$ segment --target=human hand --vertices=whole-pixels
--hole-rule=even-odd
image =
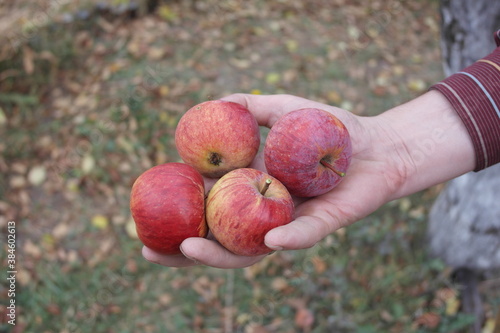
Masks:
[[[366,216],[391,199],[406,179],[407,153],[395,143],[394,134],[390,127],[376,117],[360,117],[344,110],[291,95],[257,95],[235,94],[222,99],[244,105],[252,112],[261,126],[271,127],[281,116],[291,111],[306,107],[323,109],[335,115],[345,124],[351,136],[353,151],[352,160],[345,179],[335,188],[329,192],[317,197],[306,199],[295,198],[296,206],[295,219],[290,224],[270,230],[265,237],[266,246],[274,250],[291,250],[311,247],[333,231],[346,226]],[[236,268],[250,266],[265,256],[252,257],[238,256],[228,251],[212,238],[196,238],[187,238],[181,245],[182,255],[162,255],[144,247],[143,256],[148,260],[162,265],[178,267],[200,264],[222,268]],[[261,152],[255,159],[250,167],[266,171]],[[207,189],[213,185],[214,180],[206,180]]]

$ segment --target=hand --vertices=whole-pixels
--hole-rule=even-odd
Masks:
[[[323,109],[332,113],[342,121],[350,132],[353,149],[352,162],[345,178],[336,188],[326,194],[310,199],[296,199],[296,217],[290,224],[276,228],[267,233],[265,240],[267,246],[275,250],[301,249],[311,247],[333,231],[346,226],[366,216],[391,199],[406,179],[408,160],[404,147],[397,145],[394,131],[384,122],[377,117],[360,117],[341,109],[290,95],[272,95],[268,96],[256,95],[235,94],[222,99],[242,104],[252,112],[261,126],[271,127],[283,115],[291,111],[308,107]],[[167,256],[159,254],[145,247],[142,255],[148,260],[162,265],[178,267],[200,264],[222,268],[237,268],[249,266],[260,260],[264,256],[252,257],[237,256],[228,251],[217,242],[210,238],[188,238],[181,245],[182,255]],[[253,162],[251,167],[266,171],[260,153]],[[211,187],[215,181],[207,181],[207,188]]]

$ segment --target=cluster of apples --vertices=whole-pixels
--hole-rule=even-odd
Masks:
[[[176,148],[184,163],[171,162],[155,166],[141,174],[132,186],[130,206],[139,238],[147,247],[164,254],[180,254],[180,244],[188,237],[206,237],[209,230],[221,245],[235,254],[249,256],[261,255],[272,251],[264,243],[265,234],[271,229],[292,222],[294,211],[294,202],[291,196],[306,197],[318,196],[331,190],[342,181],[349,166],[352,152],[349,134],[343,123],[329,112],[313,108],[306,108],[290,112],[280,118],[272,127],[267,137],[264,148],[264,162],[268,173],[248,167],[258,152],[260,144],[260,134],[258,122],[250,111],[242,105],[227,101],[215,100],[201,103],[193,107],[184,114],[178,123],[175,134]],[[206,196],[203,177],[219,178]]]

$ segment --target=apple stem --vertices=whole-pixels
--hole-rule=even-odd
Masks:
[[[324,166],[328,168],[337,174],[338,176],[343,177],[345,176],[345,172],[338,171],[337,169],[336,169],[329,163],[324,160],[320,160],[320,163]]]
[[[264,196],[267,191],[272,181],[272,180],[268,178],[269,179],[266,179],[265,183],[261,191],[259,192]]]

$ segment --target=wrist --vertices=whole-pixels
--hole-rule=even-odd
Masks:
[[[431,91],[409,102],[385,112],[377,117],[379,121],[387,127],[387,132],[391,136],[390,140],[391,144],[387,147],[388,157],[388,163],[397,164],[392,166],[401,172],[403,178],[399,187],[394,190],[392,200],[449,180],[474,169],[475,165],[475,155],[473,145],[469,135],[461,119],[451,105],[443,95],[436,91]],[[391,154],[397,154],[399,158],[390,157]]]

